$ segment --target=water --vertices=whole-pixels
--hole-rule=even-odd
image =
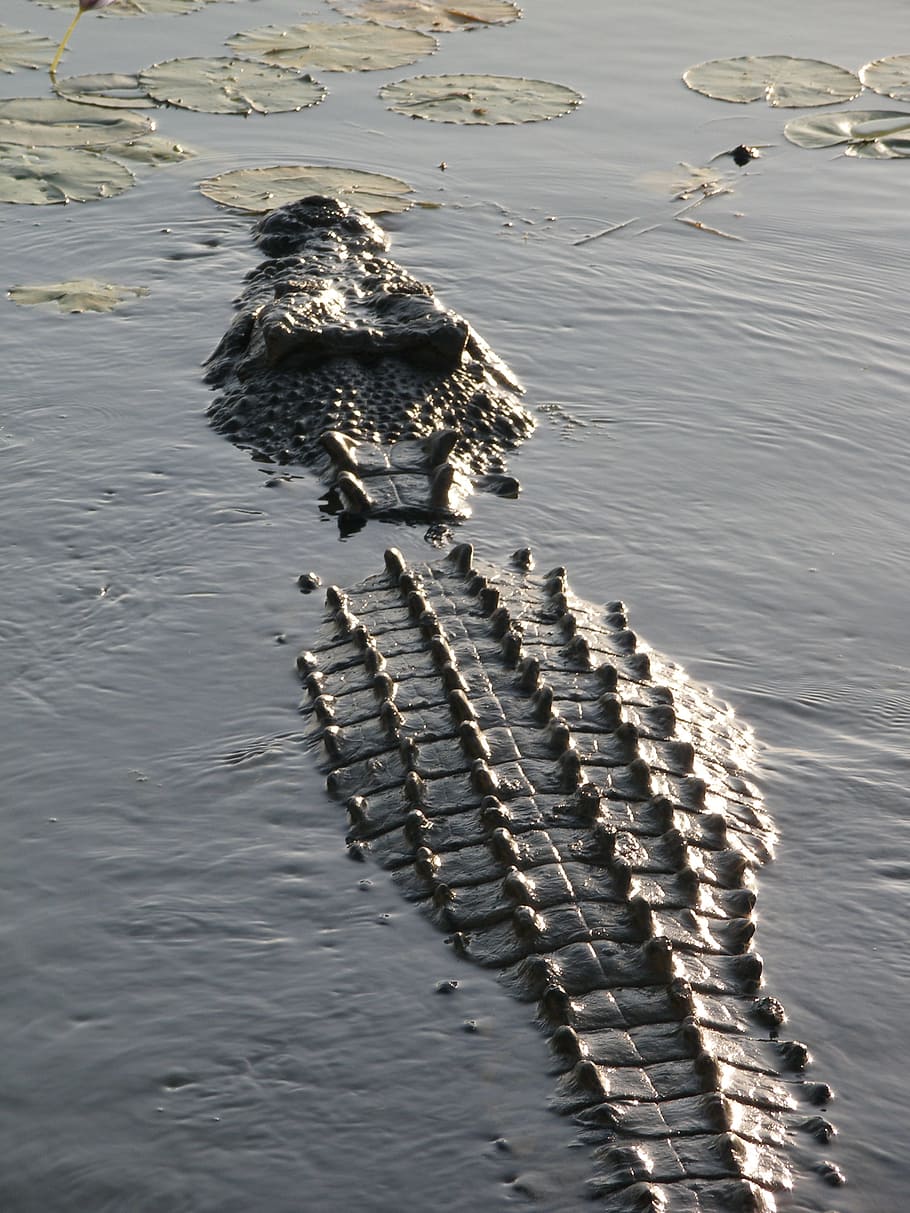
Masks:
[[[718,54],[789,52],[854,65],[904,48],[905,12],[895,3],[878,3],[874,20],[848,3],[620,5],[528,1],[521,23],[448,39],[423,71],[496,71],[562,80],[584,91],[587,101],[570,119],[511,129],[408,123],[375,100],[377,84],[412,71],[326,77],[332,96],[316,111],[246,120],[162,111],[159,130],[204,150],[199,160],[151,174],[132,193],[98,206],[3,210],[2,285],[86,276],[150,286],[152,294],[115,315],[63,317],[3,304],[4,416],[0,439],[4,533],[0,915],[5,1012],[0,1207],[13,1213],[179,1212],[521,1208],[579,1210],[589,1165],[568,1124],[547,1112],[548,1059],[523,1007],[452,955],[380,872],[345,858],[338,810],[324,795],[296,707],[293,655],[315,629],[321,603],[298,593],[296,575],[311,568],[342,584],[376,568],[388,543],[420,555],[422,533],[373,523],[342,543],[306,475],[282,481],[207,429],[198,366],[218,340],[252,253],[245,218],[216,210],[193,186],[225,168],[299,158],[393,172],[445,207],[390,219],[395,255],[469,318],[525,381],[540,428],[511,463],[524,488],[517,503],[480,498],[464,534],[493,559],[531,541],[541,566],[565,562],[580,595],[627,600],[635,628],[735,705],[763,741],[762,783],[782,836],[778,861],[761,876],[758,939],[770,985],[815,1056],[814,1074],[836,1087],[839,1140],[826,1150],[851,1179],[830,1201],[842,1213],[902,1208],[908,1179],[905,1020],[910,972],[904,941],[910,861],[905,801],[910,684],[905,633],[910,580],[907,531],[906,166],[799,151],[781,140],[783,114],[713,102],[682,90],[681,70]],[[295,4],[264,0],[175,19],[82,21],[67,71],[128,69],[179,53],[212,53],[233,30],[299,18]],[[698,215],[741,241],[683,228],[646,177],[744,143],[774,144]],[[65,14],[7,0],[4,22],[56,34]],[[5,96],[45,91],[37,72],[3,78]],[[631,228],[580,246],[575,239],[637,216]]]

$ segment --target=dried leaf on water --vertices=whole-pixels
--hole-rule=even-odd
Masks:
[[[127,167],[103,154],[84,149],[45,147],[24,147],[20,145],[0,144],[0,202],[18,204],[43,205],[93,201],[112,197],[124,192],[135,184],[135,178]]]
[[[697,196],[708,197],[732,191],[732,177],[716,167],[706,166],[695,166],[681,161],[674,169],[650,172],[637,178],[641,184],[660,192],[669,194],[674,200],[687,201]]]
[[[406,211],[412,205],[411,188],[406,182],[381,174],[331,166],[300,164],[233,170],[201,182],[200,189],[203,194],[221,204],[253,213],[264,213],[308,194],[324,194],[349,203],[371,214]]]
[[[140,84],[137,75],[118,73],[98,73],[59,78],[54,81],[53,87],[58,96],[73,102],[112,108],[155,108],[157,103],[150,98]]]
[[[0,72],[11,73],[21,68],[35,69],[49,65],[57,48],[53,40],[31,32],[13,29],[0,24]]]
[[[80,279],[51,284],[13,286],[8,292],[9,297],[20,306],[55,305],[63,312],[73,313],[96,312],[111,312],[124,302],[134,298],[146,296],[150,293],[148,288],[104,283],[91,279]]]
[[[777,55],[765,55],[713,60],[688,68],[682,78],[688,87],[709,97],[731,102],[746,103],[763,98],[773,107],[798,107],[827,105],[852,99],[862,91],[862,84],[856,73],[828,62]]]
[[[156,100],[178,107],[202,112],[246,114],[296,111],[320,103],[327,91],[309,76],[290,69],[248,59],[220,57],[205,58],[187,57],[161,62],[143,70],[139,75],[140,84]]]
[[[809,116],[793,120],[784,127],[784,134],[789,141],[803,148],[822,148],[846,143],[845,153],[850,156],[873,158],[903,158],[910,155],[910,112],[875,110],[850,110]]]
[[[440,122],[468,124],[513,124],[545,120],[569,113],[581,103],[583,96],[567,86],[544,81],[504,76],[458,75],[418,76],[384,85],[378,93],[391,110],[410,116]]]
[[[414,62],[422,56],[431,54],[439,47],[436,38],[413,29],[397,28],[372,22],[314,22],[287,27],[267,26],[238,33],[227,39],[226,45],[241,53],[267,62],[297,69],[308,68],[342,72],[378,70],[403,66]]]
[[[15,98],[0,100],[0,143],[22,145],[41,148],[64,147],[102,147],[111,143],[132,140],[152,131],[156,125],[151,118],[121,110],[85,106],[60,98],[40,98]]]
[[[438,32],[448,32],[475,28],[485,25],[510,23],[521,16],[521,9],[509,0],[466,0],[462,3],[450,3],[445,0],[331,0],[332,7],[344,15],[394,26]]]

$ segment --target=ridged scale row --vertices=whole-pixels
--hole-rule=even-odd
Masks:
[[[329,792],[347,802],[352,852],[369,851],[444,931],[459,954],[498,971],[520,998],[534,1000],[561,1072],[555,1101],[578,1119],[597,1151],[597,1186],[608,1210],[704,1213],[775,1209],[773,1193],[792,1183],[783,1146],[799,1126],[825,1141],[834,1130],[820,1115],[807,1118],[803,1105],[830,1099],[828,1087],[781,1075],[807,1065],[805,1045],[775,1039],[784,1014],[776,999],[758,997],[763,963],[752,949],[753,870],[770,856],[774,830],[744,772],[750,741],[733,719],[671,666],[639,644],[618,601],[601,610],[572,595],[563,568],[535,578],[527,550],[494,578],[476,568],[471,547],[463,543],[437,564],[410,570],[397,550],[386,552],[386,571],[350,591],[329,589],[326,637],[297,662],[326,754]]]

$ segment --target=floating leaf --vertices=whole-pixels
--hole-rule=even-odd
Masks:
[[[862,140],[849,143],[844,147],[845,156],[859,158],[889,159],[910,157],[910,129],[906,129],[902,133],[873,140]]]
[[[147,136],[134,141],[109,145],[104,148],[105,155],[128,161],[145,164],[154,167],[159,167],[182,162],[198,155],[194,150],[161,136]]]
[[[304,23],[289,27],[267,26],[233,35],[226,44],[233,49],[268,62],[299,69],[306,67],[339,72],[377,70],[403,66],[435,51],[439,44],[430,35],[414,30],[390,27],[373,22]]]
[[[113,108],[155,108],[156,104],[142,88],[136,75],[116,73],[100,73],[75,76],[59,79],[54,82],[54,88],[57,95],[73,102]]]
[[[90,108],[59,98],[13,98],[0,101],[0,143],[44,147],[102,147],[107,144],[135,139],[154,129],[155,123],[150,118],[116,109]]]
[[[211,113],[264,113],[294,111],[317,104],[325,98],[326,90],[309,76],[290,69],[246,59],[218,57],[212,58],[187,57],[162,62],[142,71],[139,76],[140,83],[154,99],[177,107]]]
[[[732,191],[731,178],[716,166],[695,166],[681,161],[676,167],[670,170],[653,171],[640,176],[637,180],[645,186],[670,195],[674,200],[687,201],[697,196],[708,197]]]
[[[410,208],[413,199],[403,196],[411,193],[411,187],[405,182],[390,176],[353,169],[316,165],[283,165],[277,166],[233,170],[202,182],[199,187],[203,194],[221,204],[253,213],[263,213],[310,194],[324,194],[353,205],[370,214],[401,212]]]
[[[116,4],[93,15],[104,17],[129,17],[151,15],[179,15],[188,14],[199,10],[216,0],[117,0]],[[41,6],[59,9],[72,9],[74,5],[73,0],[36,0]]]
[[[460,75],[415,76],[383,86],[379,94],[391,110],[411,116],[441,122],[469,124],[513,124],[551,119],[569,112],[581,103],[582,95],[565,86],[544,81],[502,76]]]
[[[871,110],[854,110],[814,115],[793,120],[784,127],[785,137],[796,145],[806,148],[821,148],[847,143],[846,154],[871,158],[900,158],[910,154],[910,112]]]
[[[111,312],[123,302],[131,298],[147,296],[150,290],[144,286],[135,287],[116,284],[107,284],[91,279],[83,279],[51,284],[13,286],[8,292],[9,297],[20,306],[28,306],[46,304],[56,304],[60,311],[72,313],[97,312]]]
[[[462,3],[450,3],[446,0],[331,0],[332,6],[344,15],[394,26],[438,32],[445,32],[475,28],[482,25],[510,23],[521,16],[521,9],[509,0],[466,0]]]
[[[689,68],[683,75],[683,80],[691,89],[713,98],[732,102],[745,103],[763,98],[773,107],[797,107],[827,105],[848,100],[858,95],[863,86],[855,73],[827,62],[774,55],[712,60]]]
[[[20,68],[36,68],[49,65],[56,49],[56,45],[51,39],[26,31],[15,30],[0,24],[0,72],[11,73]]]
[[[39,205],[93,201],[117,196],[135,184],[135,178],[128,168],[102,154],[82,149],[0,145],[0,202]]]
[[[910,101],[910,54],[898,54],[867,63],[860,70],[859,75],[863,84],[877,93],[904,101]]]

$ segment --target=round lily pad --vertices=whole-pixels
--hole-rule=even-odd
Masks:
[[[871,110],[851,110],[809,116],[793,120],[785,125],[784,134],[789,141],[803,148],[821,148],[846,143],[846,154],[874,158],[900,158],[910,154],[910,112]]]
[[[60,98],[13,98],[0,101],[0,143],[44,147],[98,147],[139,137],[154,129],[155,123],[150,118],[117,109],[91,108]]]
[[[433,121],[466,124],[516,124],[550,119],[568,113],[581,103],[582,95],[566,86],[544,81],[502,76],[458,75],[419,76],[387,84],[380,89],[379,95],[392,111]]]
[[[910,101],[910,54],[899,54],[873,61],[864,65],[860,70],[859,75],[863,84],[877,93],[899,100]]]
[[[689,68],[682,77],[688,87],[709,97],[731,102],[744,103],[764,98],[771,107],[801,107],[826,105],[845,101],[857,96],[863,87],[857,74],[836,65],[822,61],[777,55],[767,55],[713,60]]]
[[[317,104],[325,98],[326,90],[309,76],[290,69],[247,59],[219,57],[211,58],[188,57],[165,61],[143,70],[139,75],[140,84],[155,99],[177,107],[204,112],[246,114],[296,111]]]
[[[109,145],[104,148],[105,155],[132,162],[144,164],[153,167],[160,167],[181,162],[197,155],[194,150],[172,140],[161,136],[146,136],[133,141]]]
[[[117,0],[116,4],[99,11],[96,15],[103,17],[129,17],[149,15],[182,15],[197,11],[216,0]],[[36,0],[41,6],[59,9],[74,9],[74,0]]]
[[[226,43],[232,49],[267,62],[298,69],[306,67],[339,72],[378,70],[403,66],[435,51],[439,45],[432,36],[415,30],[391,27],[372,22],[314,23],[287,27],[267,26],[233,35]]]
[[[401,212],[412,206],[411,187],[405,182],[390,176],[353,169],[330,166],[297,164],[233,170],[202,182],[199,187],[203,194],[221,204],[253,213],[264,213],[310,194],[324,194],[353,205],[370,214]]]
[[[52,40],[28,31],[15,30],[0,24],[0,72],[11,73],[20,68],[36,68],[50,65],[57,45]]]
[[[149,295],[149,288],[142,286],[135,287],[116,284],[107,284],[91,279],[83,279],[51,284],[13,286],[8,292],[9,297],[20,306],[56,304],[60,311],[72,313],[97,312],[110,312],[127,300]]]
[[[111,108],[155,108],[156,104],[141,87],[137,76],[117,73],[102,73],[75,76],[54,80],[54,89],[58,96],[83,105],[88,104]]]
[[[443,32],[476,28],[483,25],[510,23],[521,16],[521,9],[509,0],[466,0],[462,3],[449,0],[331,0],[332,7],[347,16],[405,28]]]
[[[87,150],[61,147],[26,147],[10,144],[0,144],[0,202],[20,204],[45,205],[106,199],[122,193],[135,184],[135,177],[124,165],[102,154]]]

